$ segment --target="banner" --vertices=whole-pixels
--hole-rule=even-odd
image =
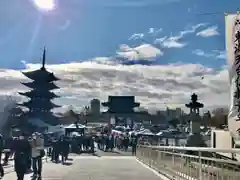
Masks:
[[[229,71],[230,93],[230,105],[228,117],[228,123],[229,131],[233,134],[231,135],[236,136],[239,134],[238,132],[240,128],[240,15],[238,14],[227,14],[229,15],[225,15],[225,26],[226,42],[226,46],[227,60]]]
[[[110,123],[111,125],[115,125],[116,124],[116,120],[115,117],[111,117],[110,119]]]

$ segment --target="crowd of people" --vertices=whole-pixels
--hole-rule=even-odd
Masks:
[[[132,155],[136,155],[137,137],[134,133],[130,135],[127,133],[118,135],[111,133],[102,133],[98,136],[94,136],[85,134],[80,135],[71,137],[63,136],[58,137],[54,136],[50,136],[42,134],[36,132],[29,136],[22,133],[17,137],[4,138],[1,134],[0,137],[0,177],[4,177],[4,172],[3,165],[8,164],[10,157],[13,157],[14,163],[14,168],[17,176],[17,180],[23,180],[26,173],[32,173],[32,179],[36,179],[41,180],[42,170],[42,161],[43,157],[48,156],[52,162],[57,163],[61,162],[63,165],[68,159],[69,153],[76,153],[78,154],[84,152],[91,153],[95,153],[95,148],[94,143],[96,142],[99,149],[105,151],[113,151],[115,148],[122,151],[128,151],[128,147],[131,146],[132,151]],[[1,155],[4,154],[4,157]]]
[[[66,137],[62,136],[59,138],[49,138],[42,134],[36,132],[29,136],[22,133],[17,137],[5,138],[2,136],[0,136],[0,158],[2,163],[2,154],[4,154],[3,163],[4,164],[0,163],[0,177],[4,177],[4,172],[3,165],[8,164],[10,156],[13,156],[14,162],[14,168],[17,176],[17,180],[23,180],[25,174],[33,172],[32,179],[41,179],[42,171],[42,160],[44,156],[49,156],[53,162],[58,163],[60,159],[63,165],[68,158],[70,143]],[[45,147],[48,147],[46,155]]]
[[[2,154],[6,155],[5,156],[3,160],[4,164],[8,163],[10,157],[13,156],[14,162],[14,168],[17,176],[17,180],[23,180],[24,178],[25,173],[27,173],[31,171],[33,171],[33,179],[41,179],[42,167],[42,159],[45,155],[44,144],[44,139],[43,139],[41,134],[39,133],[34,133],[30,136],[26,136],[23,132],[18,137],[10,138],[4,138],[1,134],[0,139],[0,153],[1,151],[0,158],[0,162],[2,162]],[[1,163],[0,164],[0,176],[3,177],[4,175],[4,171],[2,163]]]
[[[137,140],[137,136],[134,134],[129,135],[128,133],[121,134],[117,135],[111,133],[109,134],[105,133],[101,133],[100,135],[96,137],[96,141],[99,149],[101,150],[108,151],[113,151],[114,148],[116,148],[119,150],[128,151],[128,149],[131,145],[132,149],[132,155],[134,155],[136,154]]]

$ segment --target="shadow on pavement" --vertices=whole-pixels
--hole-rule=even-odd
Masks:
[[[74,163],[70,162],[66,162],[62,165],[69,166],[70,166]]]
[[[92,155],[97,157],[101,157],[99,154],[95,153],[92,154]]]
[[[117,151],[109,151],[110,153],[117,154],[123,154]]]

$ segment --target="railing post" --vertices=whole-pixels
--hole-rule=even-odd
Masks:
[[[198,154],[199,162],[200,166],[199,171],[199,180],[203,180],[202,173],[202,159],[201,155],[202,157],[202,153],[199,149]]]
[[[173,153],[172,158],[172,163],[174,166],[175,162],[174,151],[174,147],[173,146],[172,153]]]

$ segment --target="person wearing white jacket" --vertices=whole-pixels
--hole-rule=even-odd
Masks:
[[[33,178],[37,178],[41,179],[42,167],[42,158],[45,154],[44,147],[44,140],[45,139],[41,138],[41,134],[37,133],[34,133],[32,136],[32,163],[33,173]]]

